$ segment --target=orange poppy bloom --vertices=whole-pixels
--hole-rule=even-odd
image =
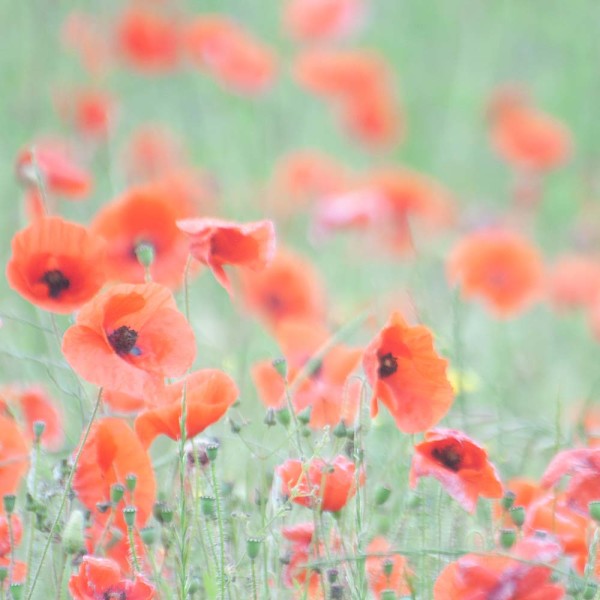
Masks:
[[[6,275],[9,285],[31,303],[51,312],[68,314],[79,308],[86,302],[93,298],[106,281],[106,245],[102,239],[92,234],[84,226],[66,221],[58,217],[45,217],[36,221],[16,234],[12,241],[12,255],[7,265]]]
[[[275,251],[275,234],[273,222],[266,220],[243,224],[218,219],[206,218],[177,220],[177,227],[191,238],[190,254],[197,260],[209,267],[217,280],[231,295],[232,291],[229,280],[223,268],[224,265],[231,265],[257,271],[265,268],[272,259]]]
[[[221,15],[203,15],[194,19],[185,32],[184,41],[186,49],[191,59],[200,67],[207,70],[226,87],[243,94],[256,94],[264,92],[272,83],[275,70],[275,55],[269,48],[232,20]]]
[[[378,401],[383,402],[393,416],[399,429],[406,433],[422,432],[436,424],[448,411],[453,401],[454,393],[446,374],[447,361],[437,355],[433,345],[433,338],[431,332],[423,326],[409,327],[400,314],[396,312],[391,315],[388,323],[366,349],[363,358],[363,365],[367,378],[373,389],[371,404],[371,415],[376,416],[378,412]]]
[[[65,332],[62,346],[64,355],[75,371],[89,383],[141,397],[152,394],[164,386],[164,378],[182,376],[191,365],[196,354],[194,333],[183,315],[177,309],[174,298],[168,289],[156,283],[134,285],[120,284],[97,296],[77,313],[76,323]]]
[[[97,507],[97,503],[108,503],[111,499],[111,487],[116,483],[124,484],[128,474],[136,475],[137,481],[134,493],[126,491],[125,504],[137,507],[136,525],[142,528],[151,515],[156,496],[156,482],[151,460],[135,433],[124,420],[111,417],[101,419],[94,424],[81,454],[73,480],[73,488],[80,502],[88,509],[99,523],[106,523],[109,516],[109,512],[101,513]],[[121,510],[117,509],[114,515],[114,525],[123,531],[127,530]]]
[[[23,585],[25,583],[28,567],[26,563],[16,560],[12,565],[12,578],[9,580],[14,584],[19,584]],[[8,557],[0,558],[0,567],[3,567],[9,571],[11,567],[11,561]],[[6,578],[1,585],[8,590],[9,578]]]
[[[556,454],[548,466],[541,480],[541,485],[546,488],[554,487],[564,475],[570,475],[570,480],[566,490],[566,500],[569,507],[583,514],[588,515],[588,502],[600,499],[600,448],[581,448],[562,451]]]
[[[61,93],[57,100],[59,114],[68,122],[72,124],[79,133],[85,137],[96,139],[101,139],[106,137],[114,112],[114,101],[108,94],[102,91],[93,89],[80,89]]]
[[[370,591],[379,599],[385,590],[392,590],[399,596],[411,596],[411,589],[407,580],[412,572],[405,558],[398,554],[392,554],[388,557],[382,557],[368,556],[366,560],[366,568]],[[382,553],[390,550],[391,546],[387,540],[382,536],[378,536],[371,541],[367,547],[366,554]],[[386,573],[386,563],[391,564],[391,569]]]
[[[0,414],[0,499],[6,495],[16,493],[22,477],[27,473],[29,462],[29,445],[28,441],[14,420]],[[0,513],[4,511],[2,503],[0,504]]]
[[[364,0],[289,0],[284,13],[284,24],[287,30],[293,38],[307,42],[341,38],[353,33],[361,27],[365,20],[366,9]]]
[[[16,170],[18,178],[28,185],[37,185],[36,167],[44,181],[45,187],[49,193],[76,200],[86,197],[90,193],[92,186],[92,180],[90,174],[74,161],[69,148],[65,143],[55,140],[40,140],[21,151],[17,157],[16,164]]]
[[[130,283],[140,283],[144,281],[145,273],[144,268],[137,259],[136,250],[140,244],[150,245],[154,251],[154,259],[150,267],[150,273],[153,280],[173,288],[182,284],[189,246],[186,236],[176,227],[176,220],[194,215],[195,209],[188,198],[178,193],[168,180],[161,180],[154,183],[132,188],[123,195],[105,206],[99,211],[91,225],[92,232],[106,239],[108,246],[108,257],[107,264],[109,278]]]
[[[310,600],[324,600],[322,595],[319,575],[317,571],[303,566],[318,557],[313,546],[314,524],[310,523],[301,523],[294,526],[282,528],[282,536],[291,542],[291,548],[286,552],[285,565],[283,572],[283,582],[289,588],[306,590]]]
[[[507,557],[493,555],[483,556],[468,554],[447,566],[440,574],[434,586],[434,600],[478,600],[482,599],[531,600],[561,600],[566,596],[563,586],[552,581],[552,570],[548,566],[523,563]],[[532,549],[523,547],[524,551],[520,557],[526,560],[545,562],[556,560],[560,553],[560,547],[552,542],[524,540],[518,544],[514,553],[518,553],[518,546],[526,543],[536,549],[535,554],[531,557]]]
[[[0,516],[0,559],[10,553],[12,546],[16,547],[21,543],[23,530],[21,520],[19,516],[14,513],[11,517],[11,521],[10,528],[7,517],[3,516]],[[12,543],[11,540],[11,534],[10,530],[12,529]]]
[[[410,478],[411,487],[415,487],[420,477],[429,476],[436,478],[448,494],[453,498],[467,511],[474,513],[479,496],[490,498],[500,498],[504,491],[498,474],[493,464],[489,461],[487,453],[479,444],[463,433],[455,430],[439,428],[426,432],[424,441],[416,446],[411,465]]]
[[[304,466],[300,460],[290,459],[276,467],[276,473],[281,482],[281,491],[284,495],[289,496],[292,502],[311,508],[317,508],[322,511],[336,512],[341,510],[356,493],[355,463],[340,455],[329,463],[321,459],[315,458]],[[359,485],[364,485],[364,471],[359,478]]]
[[[294,319],[318,322],[323,320],[325,309],[325,298],[323,284],[313,266],[306,260],[288,251],[279,250],[269,265],[259,272],[241,271],[242,291],[246,305],[250,311],[256,314],[273,327],[287,319]]]
[[[295,411],[299,412],[311,406],[310,427],[320,429],[328,425],[333,427],[341,421],[350,426],[354,421],[358,407],[360,391],[360,382],[356,381],[357,386],[351,385],[346,389],[347,379],[360,362],[361,350],[337,345],[328,350],[313,371],[301,384],[291,399]],[[283,322],[276,330],[276,335],[286,360],[288,372],[287,377],[289,385],[293,385],[298,373],[329,338],[327,330],[311,322],[288,321]],[[282,408],[285,404],[285,382],[270,361],[263,361],[252,368],[252,376],[260,397],[267,407]]]
[[[119,565],[110,559],[85,555],[82,560],[78,573],[72,575],[69,581],[69,591],[74,600],[98,600],[102,598],[120,598],[130,600],[152,600],[155,596],[155,589],[142,574],[136,573],[133,580],[123,577]]]
[[[553,266],[547,278],[547,291],[553,305],[559,309],[577,308],[593,306],[596,300],[600,300],[600,261],[590,256],[573,254],[561,256]]]
[[[212,369],[206,369],[192,373],[185,380],[167,387],[162,395],[161,405],[142,412],[135,421],[135,429],[144,447],[148,447],[157,436],[161,434],[178,441],[181,437],[181,402],[182,394],[186,393],[186,437],[189,439],[197,435],[224,415],[229,407],[237,401],[239,394],[238,388],[233,380],[223,372]]]
[[[180,50],[180,39],[178,27],[174,20],[163,15],[159,11],[139,5],[128,9],[120,16],[116,26],[117,46],[122,57],[130,66],[141,71],[150,72],[161,72],[168,71],[176,67],[179,60]]]
[[[41,438],[41,445],[47,449],[56,451],[61,448],[64,438],[64,431],[62,425],[62,417],[55,403],[41,385],[32,385],[23,388],[10,386],[6,388],[0,389],[0,406],[3,395],[12,406],[16,406],[21,413],[26,426],[25,430],[29,435],[30,439],[33,439],[33,426],[37,421],[41,421],[46,425]]]
[[[492,144],[497,153],[508,163],[521,169],[535,171],[543,171],[558,167],[568,159],[572,152],[572,136],[566,126],[554,118],[540,111],[532,105],[525,95],[513,89],[503,88],[496,93],[493,99],[490,114],[492,121],[491,136]]]
[[[453,282],[460,282],[463,296],[468,299],[480,296],[495,314],[501,317],[507,317],[515,314],[526,307],[540,293],[543,280],[543,268],[540,254],[528,241],[516,233],[499,229],[484,229],[470,234],[461,240],[451,253],[448,265],[448,277]]]

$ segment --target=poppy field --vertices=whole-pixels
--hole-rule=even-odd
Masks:
[[[70,3],[35,0],[0,4],[6,26],[0,71],[3,84],[0,246],[4,275],[0,280],[0,600],[547,600],[600,598],[600,224],[598,44],[593,25],[600,17],[597,3],[521,0],[487,3],[476,0],[138,0]]]

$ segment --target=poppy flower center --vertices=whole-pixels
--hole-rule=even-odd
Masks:
[[[103,596],[103,600],[127,600],[127,596],[125,591],[113,591],[109,590],[105,592]]]
[[[433,449],[432,454],[434,458],[444,466],[450,470],[456,472],[460,470],[462,461],[462,457],[459,451],[454,446],[447,446],[445,447],[438,447]]]
[[[379,363],[378,374],[379,378],[386,378],[392,375],[397,371],[398,365],[398,359],[390,352],[378,357]]]
[[[66,290],[70,288],[70,282],[60,270],[55,269],[55,270],[46,271],[40,281],[47,285],[49,298],[57,298]]]
[[[108,341],[117,354],[121,355],[132,354],[137,354],[140,352],[134,352],[138,336],[138,332],[124,325],[123,325],[108,335]]]

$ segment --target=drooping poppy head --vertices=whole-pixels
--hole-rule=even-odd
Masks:
[[[513,90],[504,88],[494,95],[490,115],[492,119],[491,132],[491,143],[496,152],[508,163],[518,168],[533,171],[543,171],[555,168],[566,162],[572,152],[572,135],[565,125],[553,117],[542,112],[532,105],[526,96]]]
[[[456,282],[460,284],[463,297],[470,299],[479,296],[497,316],[504,317],[515,315],[533,301],[540,292],[543,281],[543,268],[540,254],[530,242],[515,233],[500,229],[486,229],[466,235],[453,249],[448,264],[448,276],[451,282]]]
[[[69,581],[69,591],[74,600],[102,600],[107,599],[128,600],[152,600],[155,596],[155,589],[141,573],[136,573],[133,580],[123,577],[119,564],[109,559],[86,555],[82,560],[77,574],[73,574]]]
[[[209,267],[217,280],[231,295],[232,291],[229,280],[223,268],[225,264],[257,271],[264,269],[273,258],[275,251],[275,234],[273,222],[267,220],[242,224],[218,219],[204,218],[177,220],[177,227],[190,237],[190,254],[197,260]]]
[[[398,554],[391,554],[387,557],[368,556],[366,560],[366,568],[369,587],[375,598],[380,598],[382,594],[385,590],[393,590],[397,596],[410,596],[411,590],[408,582],[413,572],[408,565],[406,559],[402,556]],[[384,537],[378,536],[371,541],[367,547],[367,554],[383,553],[391,550],[391,545]]]
[[[566,499],[569,507],[583,514],[588,515],[588,506],[591,501],[600,500],[600,448],[583,448],[564,450],[555,455],[548,466],[541,480],[542,487],[547,488],[556,486],[564,475],[570,475],[570,480],[566,490]]]
[[[294,319],[318,322],[322,322],[325,311],[325,297],[323,285],[313,265],[299,256],[288,251],[279,250],[271,262],[263,270],[257,272],[245,271],[241,272],[242,291],[246,305],[250,312],[255,313],[272,327],[287,319]]]
[[[89,195],[92,185],[91,175],[72,158],[70,148],[63,141],[47,139],[38,141],[30,145],[20,152],[16,161],[16,171],[18,178],[27,185],[38,185],[38,175],[43,179],[43,183],[47,191],[52,194],[74,200],[82,199]]]
[[[600,261],[590,256],[573,254],[561,256],[552,267],[547,277],[546,287],[551,303],[558,309],[586,308],[594,305],[595,301],[600,299]]]
[[[148,447],[157,436],[161,434],[178,441],[181,436],[182,397],[185,393],[186,415],[186,438],[190,439],[202,432],[206,428],[220,419],[231,405],[235,403],[239,395],[238,389],[234,381],[227,375],[219,370],[205,369],[193,373],[181,382],[168,386],[162,395],[165,399],[161,405],[142,412],[135,421],[135,429],[144,447]]]
[[[134,285],[120,284],[97,296],[82,308],[77,316],[76,323],[65,332],[62,348],[66,358],[76,372],[87,381],[99,386],[141,397],[155,394],[164,384],[164,378],[182,376],[191,365],[196,354],[194,333],[182,313],[178,311],[173,296],[167,288],[155,283]]]
[[[342,509],[346,504],[356,493],[356,485],[357,481],[355,464],[344,456],[337,456],[331,463],[315,458],[305,465],[299,460],[291,459],[278,466],[276,471],[281,483],[281,491],[284,495],[289,496],[292,502],[311,508],[316,508],[322,511],[336,512]],[[358,483],[361,487],[364,483],[364,472],[361,472],[358,478]]]
[[[12,419],[6,416],[0,415],[0,498],[17,492],[21,479],[27,473],[29,462],[29,445],[28,440],[23,434],[17,423]],[[2,504],[0,504],[0,514],[4,509]]]
[[[161,180],[154,183],[131,188],[125,194],[103,207],[97,214],[91,225],[91,231],[107,240],[107,266],[109,279],[131,283],[142,283],[145,279],[145,271],[137,257],[137,250],[142,244],[151,247],[153,251],[153,261],[150,267],[150,273],[153,280],[173,288],[182,284],[189,250],[189,244],[186,237],[176,226],[176,220],[194,215],[195,209],[187,197],[181,196],[168,180]]]
[[[111,487],[117,483],[124,485],[127,475],[136,474],[137,480],[134,493],[127,492],[123,504],[114,510],[113,524],[125,532],[126,527],[122,512],[123,505],[131,505],[136,507],[136,526],[143,527],[151,515],[156,496],[156,482],[151,460],[135,433],[124,420],[111,417],[101,419],[94,424],[82,451],[73,480],[73,488],[79,500],[92,514],[95,519],[104,524],[110,516],[108,512],[102,513],[98,510],[97,503],[111,503]]]
[[[198,66],[208,71],[227,88],[242,94],[258,94],[264,92],[272,83],[275,72],[275,55],[271,49],[232,20],[222,15],[199,15],[188,26],[184,35],[184,44],[190,59]]]
[[[116,26],[117,45],[118,51],[125,62],[137,70],[150,73],[163,72],[171,70],[177,66],[180,56],[180,38],[178,26],[174,19],[164,15],[157,10],[140,4],[126,9],[120,16]]]
[[[449,409],[453,401],[454,393],[447,376],[447,361],[436,353],[431,332],[423,326],[412,327],[406,324],[400,313],[393,313],[388,323],[366,349],[363,358],[363,366],[368,380],[373,389],[371,408],[372,415],[376,416],[378,412],[378,401],[383,402],[394,418],[399,429],[406,433],[422,432],[438,423]]]
[[[498,474],[493,464],[489,461],[487,453],[479,444],[463,433],[455,430],[439,428],[426,432],[424,441],[416,446],[411,465],[410,478],[411,487],[415,487],[420,477],[429,476],[436,478],[448,494],[456,500],[467,511],[474,512],[479,497],[500,498],[504,491]]]
[[[332,40],[342,38],[354,33],[364,24],[366,13],[366,4],[364,0],[288,0],[283,15],[283,21],[286,29],[293,38],[305,42]]]
[[[106,281],[106,245],[101,238],[89,232],[84,226],[66,221],[59,217],[43,217],[14,235],[12,242],[12,255],[7,265],[6,275],[9,285],[31,303],[50,312],[68,314],[79,308],[96,294]]]

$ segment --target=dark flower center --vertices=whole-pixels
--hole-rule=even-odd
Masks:
[[[52,270],[44,273],[44,274],[40,281],[47,285],[48,289],[48,296],[51,298],[58,298],[64,290],[67,290],[70,286],[70,282],[60,270]]]
[[[135,345],[139,334],[134,330],[124,325],[123,325],[108,335],[108,341],[117,354],[121,355],[132,354],[139,354],[139,349],[136,353]]]
[[[462,461],[462,457],[459,451],[453,446],[447,446],[445,447],[438,447],[433,449],[432,454],[434,458],[444,466],[450,470],[456,472],[460,470]]]
[[[103,595],[103,600],[127,600],[127,596],[125,591],[120,590],[122,591],[107,590]]]
[[[398,359],[390,352],[378,357],[379,363],[378,374],[379,378],[386,378],[392,375],[397,371],[398,365]]]

